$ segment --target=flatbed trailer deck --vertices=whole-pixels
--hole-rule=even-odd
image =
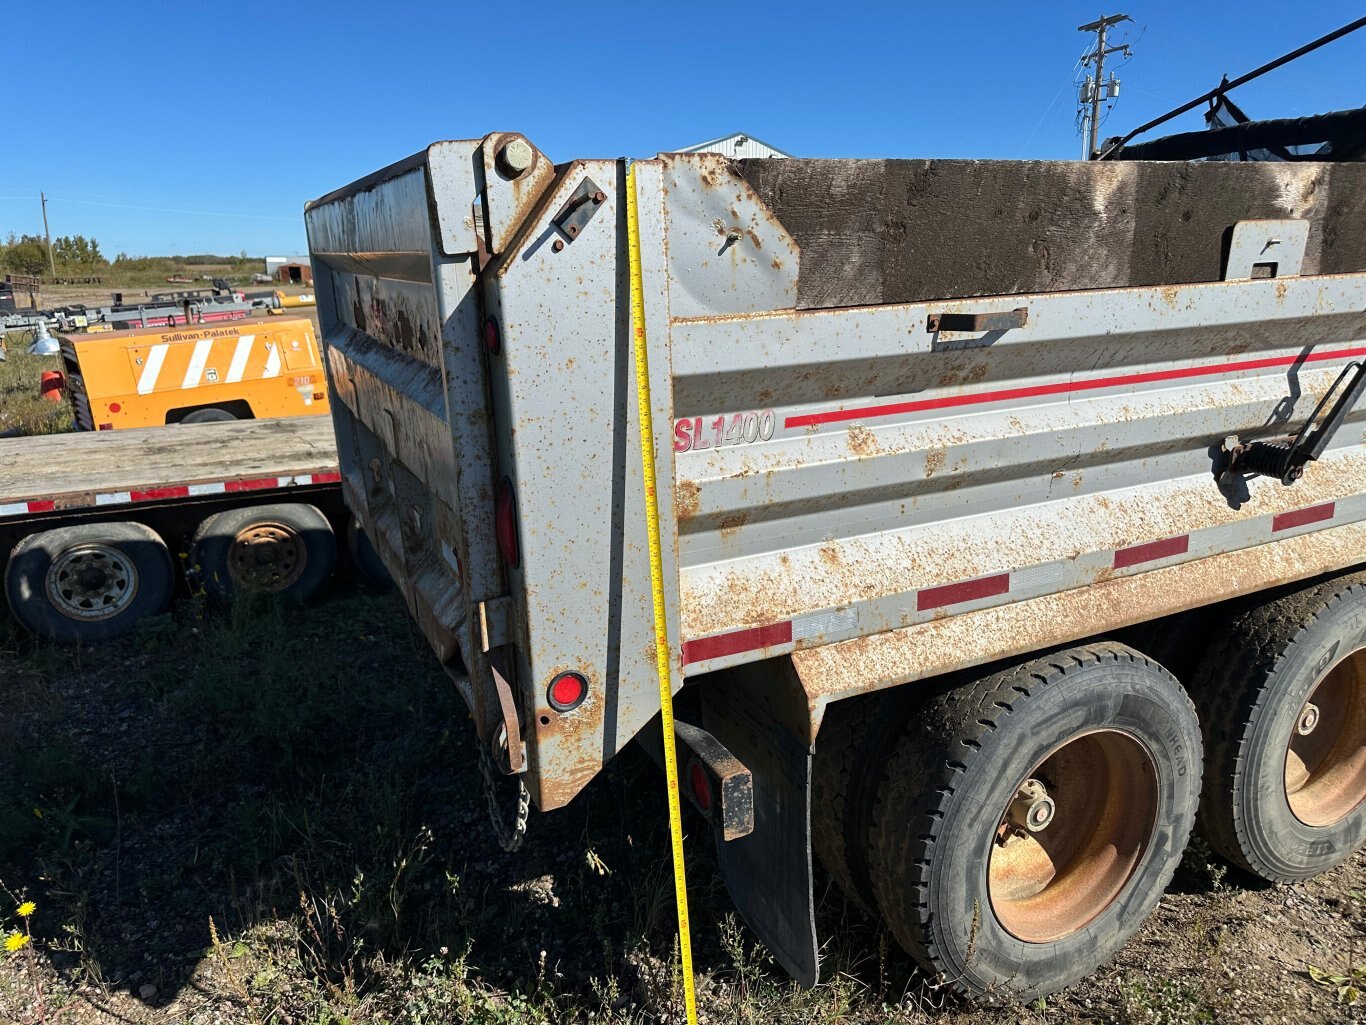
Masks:
[[[5,553],[4,586],[13,614],[31,631],[65,641],[98,641],[131,629],[141,617],[162,611],[183,583],[227,601],[243,590],[272,592],[303,600],[328,581],[336,562],[336,536],[354,537],[341,503],[332,424],[324,417],[298,417],[0,439],[0,552]]]

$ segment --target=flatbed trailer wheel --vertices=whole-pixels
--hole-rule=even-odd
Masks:
[[[1212,848],[1243,868],[1269,881],[1294,881],[1312,877],[1343,862],[1366,841],[1366,573],[1328,580],[1253,608],[1236,617],[1210,652],[1191,686],[1206,736],[1207,763],[1199,826]]]
[[[1047,656],[932,696],[914,715],[889,760],[879,790],[870,837],[870,871],[882,916],[902,944],[931,973],[957,992],[980,998],[1007,995],[1027,1000],[1057,991],[1089,974],[1118,950],[1154,907],[1176,868],[1195,818],[1201,766],[1200,730],[1190,701],[1172,675],[1131,648],[1103,642]]]
[[[347,546],[353,567],[366,585],[379,592],[386,593],[393,588],[393,580],[386,567],[358,520],[352,516],[348,524],[346,532]]]
[[[336,561],[336,542],[329,520],[315,507],[305,503],[281,503],[232,509],[208,517],[197,529],[191,547],[190,560],[194,577],[214,599],[227,603],[240,593],[268,594],[301,602],[316,594],[333,572]]]
[[[182,424],[192,424],[224,422],[238,420],[237,416],[230,410],[219,407],[205,407],[190,412],[178,421]]]
[[[5,574],[6,596],[14,617],[31,632],[63,643],[98,642],[126,633],[141,618],[164,611],[172,595],[175,574],[166,545],[152,529],[133,521],[67,526],[33,534],[20,541],[11,554]]]

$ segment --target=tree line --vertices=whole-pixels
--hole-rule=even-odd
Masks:
[[[52,241],[52,257],[60,276],[92,275],[109,270],[110,264],[101,252],[97,240],[80,235],[58,237]],[[9,272],[32,275],[41,275],[50,271],[46,244],[43,238],[35,235],[18,235],[11,232],[0,247],[0,265]]]

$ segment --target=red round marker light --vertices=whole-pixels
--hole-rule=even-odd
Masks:
[[[573,672],[565,672],[554,677],[548,689],[547,695],[550,706],[558,712],[567,712],[580,705],[587,695],[588,687],[587,680],[580,674]]]
[[[710,781],[704,768],[698,760],[693,759],[688,766],[688,779],[693,798],[700,811],[707,815],[711,814],[713,803],[713,795]]]
[[[490,353],[495,354],[499,352],[501,345],[499,328],[495,319],[491,317],[486,319],[484,327],[484,336],[486,348]]]
[[[495,531],[500,550],[505,560],[514,568],[520,564],[520,553],[517,533],[515,495],[510,480],[504,477],[497,497]]]
[[[121,410],[121,404],[117,402],[110,402],[108,408],[111,413],[119,413]]]

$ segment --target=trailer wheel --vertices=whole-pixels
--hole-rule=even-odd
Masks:
[[[324,585],[336,566],[336,541],[329,521],[318,509],[302,502],[235,508],[210,516],[197,528],[190,551],[194,577],[215,600],[228,603],[239,593],[272,594],[293,601],[306,601]]]
[[[20,541],[11,554],[5,574],[6,596],[14,617],[31,632],[63,643],[98,642],[126,633],[141,618],[164,611],[171,598],[175,574],[165,543],[153,530],[137,522],[114,522],[64,527],[33,534]]]
[[[1190,701],[1170,673],[1123,644],[1103,643],[1049,655],[933,696],[918,710],[886,766],[871,830],[870,866],[880,908],[893,933],[924,967],[955,991],[981,998],[1005,993],[1028,999],[1054,992],[1086,976],[1116,952],[1155,906],[1177,866],[1196,814],[1201,766],[1199,727]]]
[[[1295,881],[1315,876],[1345,861],[1366,839],[1366,573],[1329,580],[1250,609],[1235,618],[1201,667],[1192,688],[1206,736],[1207,763],[1199,826],[1212,847],[1235,864],[1269,881]]]
[[[876,917],[877,905],[867,865],[868,834],[882,766],[906,721],[906,702],[903,689],[834,702],[826,711],[816,740],[812,778],[812,843],[821,861],[847,898],[864,913]]]
[[[353,516],[348,525],[346,534],[348,550],[357,573],[368,587],[383,593],[389,591],[393,585],[392,577],[358,521]]]
[[[184,424],[194,424],[231,421],[239,419],[232,411],[219,407],[206,407],[189,412],[177,422]]]

